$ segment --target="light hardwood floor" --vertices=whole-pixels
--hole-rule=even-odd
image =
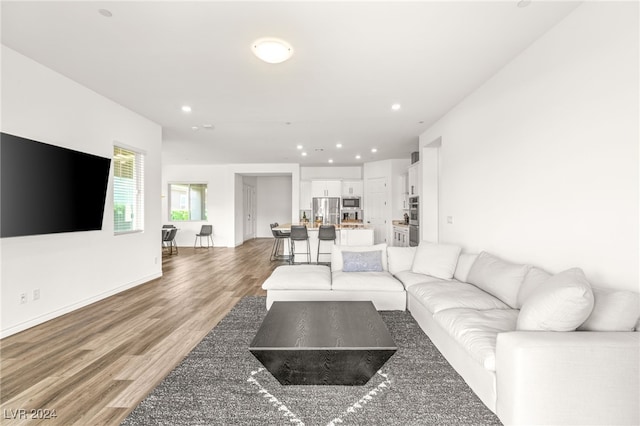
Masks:
[[[268,261],[273,239],[255,239],[235,248],[216,247],[211,249],[179,248],[179,255],[163,255],[163,277],[118,294],[0,341],[0,384],[1,424],[94,425],[117,425],[191,350],[228,312],[244,295],[266,295],[260,286],[276,266],[284,263]],[[31,420],[31,410],[55,410],[56,418],[47,420]],[[23,408],[30,419],[11,419],[20,416]]]

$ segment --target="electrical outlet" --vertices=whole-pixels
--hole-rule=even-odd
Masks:
[[[40,289],[38,288],[33,290],[33,300],[39,300],[40,298]]]
[[[158,257],[155,257],[154,260],[154,264],[157,264],[158,262]]]
[[[27,302],[27,293],[21,293],[20,296],[20,304],[26,304]]]

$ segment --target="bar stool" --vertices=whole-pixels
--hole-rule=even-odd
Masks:
[[[295,263],[295,241],[306,241],[307,245],[307,250],[306,252],[308,260],[307,263],[311,264],[311,257],[309,240],[306,226],[300,225],[292,225],[290,234],[291,248],[289,262],[290,264]]]
[[[320,225],[318,235],[318,243],[317,258],[316,263],[319,263],[319,254],[331,254],[331,252],[321,252],[320,250],[322,241],[333,241],[333,244],[335,244],[336,236],[336,230],[334,225]]]
[[[285,255],[278,255],[279,252],[284,240],[288,239],[289,235],[279,230],[273,229],[279,226],[278,222],[271,224],[270,223],[270,227],[274,238],[275,238],[270,257],[271,261],[284,259],[288,259],[289,257]]]

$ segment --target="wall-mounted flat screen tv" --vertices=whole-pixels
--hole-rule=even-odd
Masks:
[[[95,230],[102,230],[105,203],[111,159],[56,146],[0,132],[0,238],[34,235]]]

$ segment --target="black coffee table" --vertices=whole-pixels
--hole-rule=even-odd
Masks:
[[[371,301],[310,301],[308,302],[274,302],[256,335],[250,345],[249,350],[282,385],[364,385],[397,350],[396,345]]]

